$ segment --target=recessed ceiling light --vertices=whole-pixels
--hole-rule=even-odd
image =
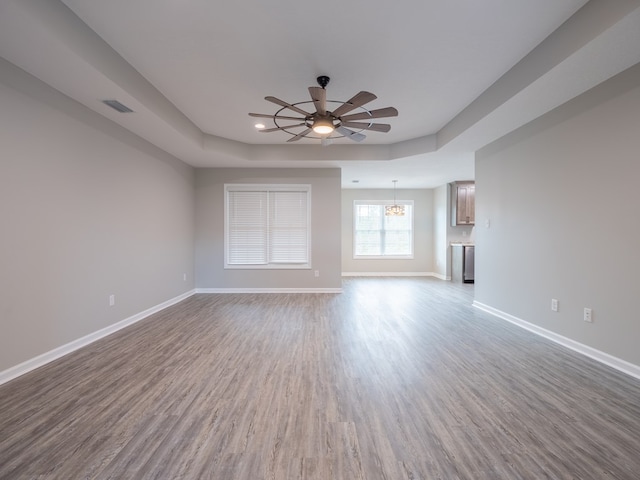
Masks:
[[[255,128],[261,130],[259,129],[264,129],[265,127],[266,126],[262,123],[256,123],[255,126]]]

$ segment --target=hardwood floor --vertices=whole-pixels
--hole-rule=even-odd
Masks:
[[[345,279],[343,294],[210,294],[194,296],[143,321],[0,387],[0,478],[5,479],[321,479],[640,479],[640,382],[471,307],[474,286],[453,284],[433,279]]]

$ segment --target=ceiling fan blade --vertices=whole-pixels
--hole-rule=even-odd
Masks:
[[[391,128],[391,125],[387,124],[366,123],[354,122],[342,122],[343,126],[352,128],[361,129],[379,132],[389,132]]]
[[[267,114],[249,113],[249,116],[261,118],[281,119],[290,120],[296,120],[301,121],[306,119],[299,117],[280,116],[280,115]]]
[[[326,113],[326,89],[319,87],[313,86],[309,88],[309,92],[312,99],[314,103],[316,110],[318,114],[324,116]]]
[[[311,115],[310,113],[303,110],[296,106],[283,101],[275,97],[271,96],[268,96],[264,98],[266,100],[276,104],[290,109],[305,116],[306,117]]]
[[[369,92],[361,91],[349,100],[341,105],[335,110],[332,113],[333,116],[338,117],[373,100],[377,99],[377,96]]]
[[[308,128],[286,141],[288,142],[292,142],[297,141],[304,137],[306,135],[313,129],[309,128]]]
[[[282,130],[286,130],[292,128],[294,128],[307,125],[305,124],[307,123],[302,123],[298,124],[284,126],[265,129],[261,129],[257,131],[259,132],[265,133],[272,132]]]
[[[348,129],[342,126],[336,128],[337,131],[346,137],[354,141],[359,142],[365,139],[367,137],[366,136],[362,134]]]
[[[398,116],[398,110],[393,107],[388,107],[374,110],[367,112],[362,112],[341,117],[343,121],[363,120],[367,120],[371,118],[376,118],[391,117]]]

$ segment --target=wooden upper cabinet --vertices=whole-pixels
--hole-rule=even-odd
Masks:
[[[454,182],[451,189],[452,195],[452,199],[451,203],[452,207],[452,226],[465,225],[475,225],[475,182]]]

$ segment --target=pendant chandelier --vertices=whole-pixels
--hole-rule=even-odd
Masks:
[[[397,180],[393,180],[394,188],[394,204],[392,205],[385,206],[385,216],[405,216],[405,209],[404,205],[398,205],[396,202],[396,188]]]

